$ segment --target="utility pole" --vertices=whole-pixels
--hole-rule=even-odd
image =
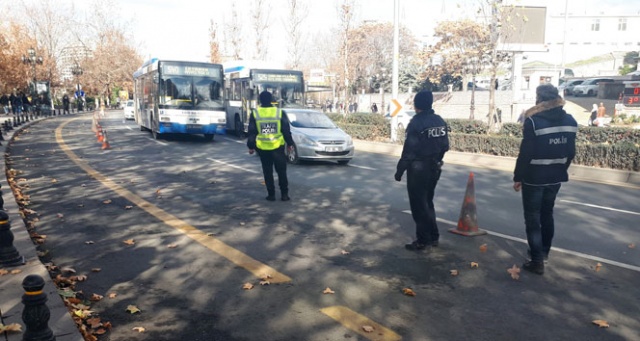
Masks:
[[[399,4],[400,0],[394,0],[394,20],[393,53],[392,76],[392,99],[398,100],[399,74],[398,76],[399,70]],[[391,120],[391,140],[395,142],[397,139],[397,117],[392,115]],[[390,105],[390,111],[393,110]]]

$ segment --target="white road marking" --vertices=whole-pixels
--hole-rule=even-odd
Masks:
[[[377,171],[377,169],[365,166],[354,165],[352,164],[348,164],[348,166],[356,168],[364,169],[369,170]]]
[[[164,146],[165,146],[169,145],[167,143],[156,140],[151,137],[148,137],[146,138],[154,142],[155,142]]]
[[[258,174],[256,173],[260,173],[260,172],[253,170],[237,166],[223,161],[210,158],[208,158],[206,159],[217,163],[223,164],[230,167],[242,170],[248,172]]]
[[[222,138],[225,139],[225,140],[241,144],[245,144],[246,142],[242,140],[233,139],[226,137]]]
[[[569,250],[556,247],[552,247],[552,251],[570,255],[594,261],[611,265],[630,270],[640,272],[640,267],[603,258]],[[500,233],[482,229],[491,235],[505,239],[522,243],[527,244],[527,241],[524,239],[511,236]],[[437,221],[445,223],[449,225],[457,226],[457,222],[455,222],[439,218],[436,218]],[[404,210],[403,213],[411,214],[411,210]]]
[[[624,213],[635,215],[640,215],[640,212],[637,212],[622,210],[609,207],[602,206],[591,204],[577,202],[566,200],[560,200],[561,202],[565,202],[573,204],[602,209],[607,210]]]

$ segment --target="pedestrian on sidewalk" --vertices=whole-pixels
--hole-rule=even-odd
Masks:
[[[416,240],[409,244],[404,245],[406,249],[414,251],[422,250],[429,246],[437,246],[439,242],[439,234],[433,200],[436,186],[441,174],[442,160],[449,148],[448,129],[444,120],[432,110],[433,98],[432,92],[424,90],[415,95],[414,102],[415,115],[409,123],[406,130],[406,138],[395,176],[395,181],[400,181],[406,169],[407,172],[407,190],[413,219],[416,225]]]
[[[514,172],[513,187],[516,192],[522,191],[522,198],[527,238],[531,260],[524,263],[523,269],[540,275],[544,274],[544,262],[548,257],[551,247],[555,229],[553,215],[553,207],[562,182],[568,182],[568,169],[575,155],[575,141],[577,129],[577,123],[574,118],[563,109],[565,102],[559,95],[557,88],[550,84],[544,84],[536,87],[536,105],[526,111],[526,118],[523,127],[523,136]]]
[[[265,183],[268,193],[266,200],[271,201],[275,201],[275,186],[273,172],[274,167],[277,172],[282,201],[289,201],[287,172],[286,174],[287,157],[285,153],[285,143],[288,147],[289,153],[294,152],[294,144],[290,130],[290,124],[286,114],[282,112],[282,109],[273,106],[273,97],[271,93],[267,91],[262,91],[259,96],[260,107],[256,110],[252,110],[249,121],[248,130],[247,146],[249,149],[249,154],[253,154],[256,150],[260,158],[262,166]]]
[[[598,105],[594,103],[592,109],[588,123],[588,126],[593,126],[595,125],[594,122],[596,119],[598,115]]]

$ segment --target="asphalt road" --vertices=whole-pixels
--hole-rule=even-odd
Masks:
[[[556,206],[556,247],[545,277],[523,274],[518,282],[510,278],[505,269],[523,262],[526,248],[520,198],[512,189],[511,173],[446,164],[438,189],[436,203],[442,237],[441,248],[423,253],[411,253],[402,248],[414,235],[404,181],[394,182],[395,157],[360,152],[348,167],[329,163],[307,163],[288,167],[291,202],[266,202],[259,159],[248,154],[244,143],[231,136],[218,136],[212,144],[199,137],[154,140],[131,121],[123,122],[119,112],[109,112],[101,124],[108,132],[111,149],[102,150],[91,129],[91,116],[59,117],[36,123],[19,135],[10,148],[8,160],[30,197],[31,220],[46,240],[40,247],[46,261],[89,277],[75,287],[87,297],[94,293],[105,296],[90,309],[114,327],[99,340],[518,340],[640,340],[640,323],[636,319],[640,298],[640,271],[638,218],[640,214],[637,189],[571,181],[563,187]],[[474,172],[479,225],[492,233],[482,237],[466,238],[445,232],[457,222],[469,172]],[[590,322],[600,318],[613,322],[611,329],[599,329]],[[401,293],[408,287],[418,294],[412,298]],[[126,312],[129,304],[138,307],[141,313]],[[373,333],[363,332],[364,325],[376,327]],[[145,327],[145,333],[134,332],[133,327]],[[470,269],[471,261],[481,264],[478,269]],[[246,282],[255,286],[250,290],[242,290]],[[460,276],[451,276],[451,269],[459,269]],[[488,252],[477,251],[486,243]],[[329,287],[334,294],[322,294]]]

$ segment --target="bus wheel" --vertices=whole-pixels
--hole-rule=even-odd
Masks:
[[[299,164],[300,161],[298,155],[297,151],[297,147],[294,145],[293,144],[293,148],[290,152],[287,147],[287,160],[292,164]]]
[[[140,131],[146,131],[147,129],[143,126],[141,124],[140,129]]]
[[[214,134],[204,134],[204,137],[205,141],[209,142],[213,140],[214,138]]]
[[[234,121],[234,128],[235,134],[238,138],[242,138],[244,134],[244,128],[242,123],[238,115],[236,115]]]

